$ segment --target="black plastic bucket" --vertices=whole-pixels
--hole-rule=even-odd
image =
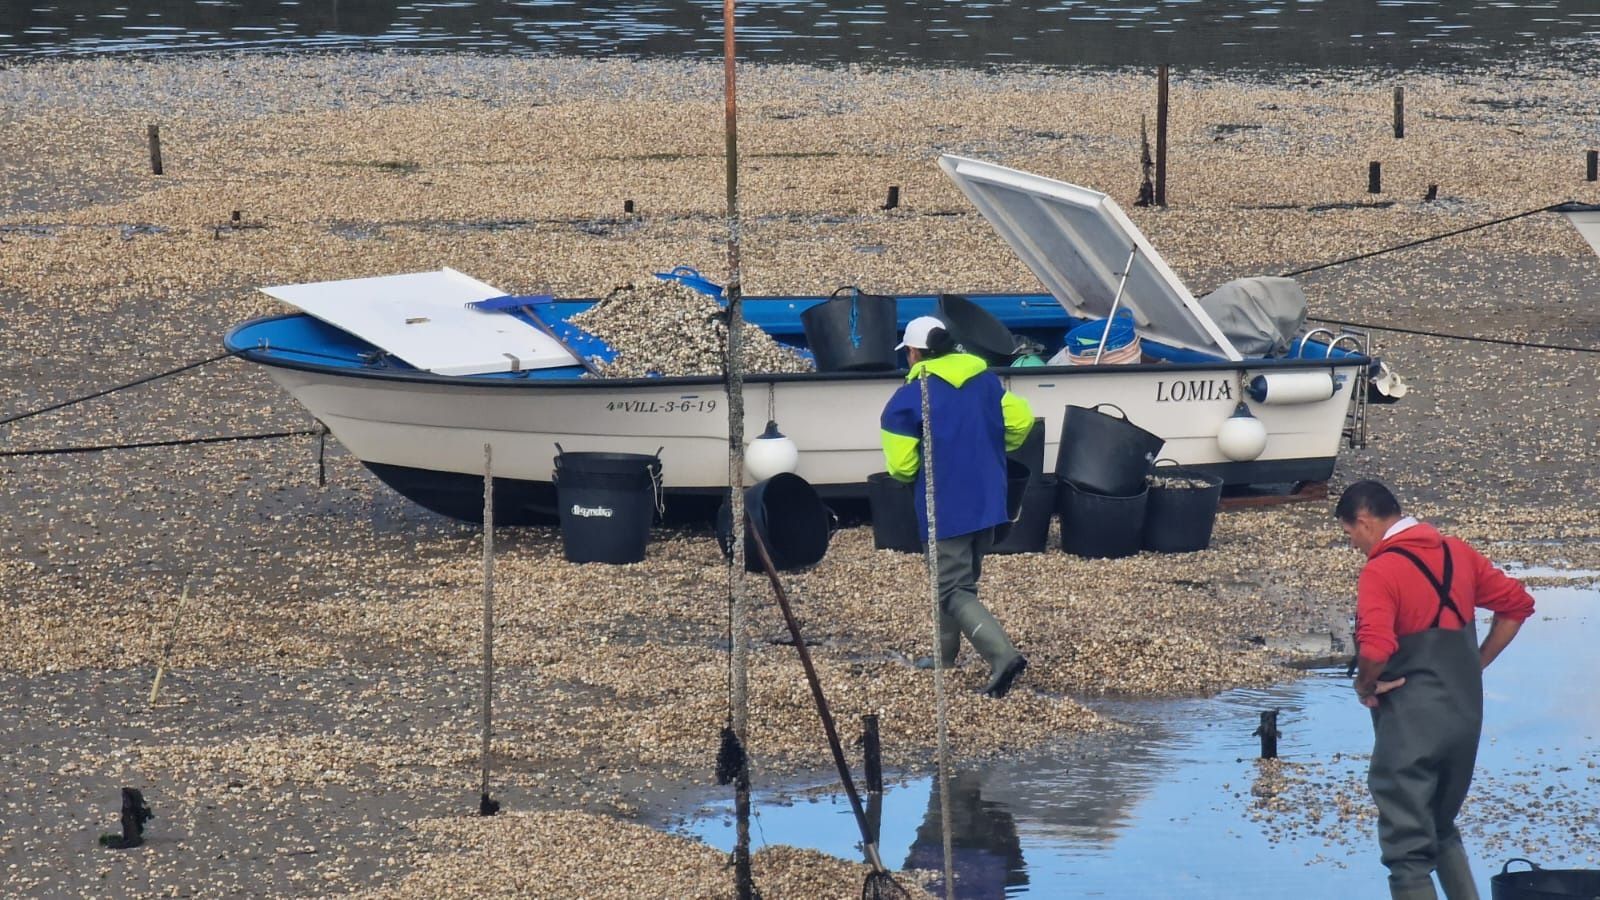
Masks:
[[[558,510],[565,559],[579,563],[597,562],[619,564],[643,561],[653,520],[660,509],[661,461],[657,455],[599,452],[564,452],[558,447],[553,478],[556,486]]]
[[[835,295],[802,311],[800,317],[808,345],[812,352],[819,372],[893,370],[898,366],[897,337],[897,303],[894,297],[866,294],[851,289],[851,293]]]
[[[1088,491],[1110,496],[1127,497],[1144,491],[1146,478],[1164,443],[1164,439],[1137,426],[1129,420],[1120,408],[1108,403],[1101,403],[1092,408],[1066,405],[1056,464],[1056,473],[1063,482],[1071,482]],[[1102,407],[1113,409],[1118,415],[1101,412]]]
[[[745,489],[745,507],[752,523],[763,537],[775,568],[780,571],[791,571],[814,565],[825,555],[832,533],[833,515],[812,486],[800,476],[790,473],[781,473]],[[731,556],[731,509],[726,500],[718,510],[717,521],[718,536],[725,552]],[[745,570],[755,572],[764,570],[753,539],[747,535],[745,545]]]
[[[1593,900],[1600,897],[1600,870],[1570,869],[1544,869],[1524,858],[1515,858],[1505,862],[1501,872],[1490,878],[1492,900],[1581,900]],[[1509,866],[1515,862],[1525,862],[1531,867],[1530,871],[1510,873]]]
[[[1046,475],[1034,478],[1027,486],[1021,504],[1020,513],[1013,522],[997,528],[995,542],[990,552],[1004,554],[1043,552],[1047,547],[1051,520],[1055,512],[1056,492],[1056,480],[1054,476]]]
[[[1019,448],[1008,453],[1008,459],[1016,461],[1026,466],[1036,477],[1044,474],[1044,460],[1046,432],[1043,418],[1035,418],[1033,427]]]
[[[1145,514],[1143,530],[1143,548],[1150,551],[1173,553],[1201,551],[1208,548],[1219,507],[1223,484],[1223,479],[1200,471],[1176,466],[1158,466],[1150,472],[1151,483]],[[1175,478],[1205,485],[1201,487],[1164,486],[1158,482],[1163,478]]]
[[[1090,558],[1115,558],[1133,555],[1141,549],[1145,510],[1149,495],[1148,487],[1143,484],[1138,492],[1127,496],[1110,496],[1091,491],[1064,479],[1057,479],[1056,506],[1061,522],[1061,544],[1063,551]]]
[[[875,549],[886,549],[904,552],[922,552],[924,536],[921,532],[914,506],[913,484],[900,482],[885,471],[868,476],[867,489]]]
[[[993,365],[1009,365],[1017,352],[1018,340],[1003,322],[985,309],[962,296],[945,294],[938,298],[938,317],[945,323],[950,334],[966,352],[982,357]]]

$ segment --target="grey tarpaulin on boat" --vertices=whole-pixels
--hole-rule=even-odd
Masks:
[[[1236,279],[1228,282],[1197,300],[1240,353],[1246,356],[1281,356],[1287,352],[1295,336],[1305,328],[1307,314],[1306,297],[1294,279],[1280,277],[1259,276]]]

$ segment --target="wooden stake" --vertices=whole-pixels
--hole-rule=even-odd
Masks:
[[[1395,139],[1403,139],[1405,135],[1404,116],[1404,86],[1395,86],[1393,93],[1393,131]]]
[[[186,582],[169,628],[166,640],[163,645],[160,658],[149,697],[149,706],[154,706],[169,662],[170,654],[174,646],[178,628],[189,597],[190,585]]]
[[[869,793],[882,793],[883,789],[881,754],[881,745],[878,716],[874,714],[867,714],[862,716],[863,726],[864,778],[866,789]]]
[[[1161,64],[1158,71],[1158,93],[1155,200],[1156,205],[1163,208],[1167,207],[1166,190],[1168,118],[1169,104],[1169,74],[1168,65]]]
[[[1369,164],[1369,176],[1368,193],[1375,194],[1381,193],[1381,163],[1377,161],[1371,161]]]
[[[159,176],[164,175],[160,143],[159,126],[151,123],[148,127],[148,141],[152,174]]]
[[[1587,182],[1594,182],[1600,179],[1600,151],[1590,149],[1587,153],[1587,159],[1586,163],[1587,167],[1586,178]]]

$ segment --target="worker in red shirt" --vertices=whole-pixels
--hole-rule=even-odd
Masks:
[[[1527,590],[1462,541],[1404,514],[1393,494],[1377,481],[1360,481],[1346,488],[1334,512],[1353,545],[1369,557],[1359,579],[1355,637],[1359,658],[1354,690],[1361,703],[1372,710],[1375,738],[1367,783],[1379,811],[1379,842],[1393,900],[1436,900],[1433,871],[1448,900],[1478,900],[1477,889],[1454,821],[1470,786],[1482,724],[1482,671],[1510,643],[1535,606]],[[1482,644],[1477,641],[1474,608],[1491,609],[1494,620]]]

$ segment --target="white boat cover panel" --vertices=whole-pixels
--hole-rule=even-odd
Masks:
[[[1600,255],[1600,206],[1586,209],[1564,212],[1566,217],[1586,240],[1598,255]]]
[[[466,307],[470,302],[503,296],[505,292],[447,267],[438,271],[261,288],[264,293],[295,306],[310,315],[369,342],[418,369],[443,375],[468,375],[575,365],[580,363],[562,344],[533,326],[505,312],[486,312]]]
[[[1109,314],[1131,251],[1137,250],[1120,304],[1132,310],[1140,334],[1163,343],[1238,360],[1241,355],[1129,218],[1107,195],[1071,184],[955,155],[942,155],[939,164],[1061,304],[1076,317],[1103,318]]]

